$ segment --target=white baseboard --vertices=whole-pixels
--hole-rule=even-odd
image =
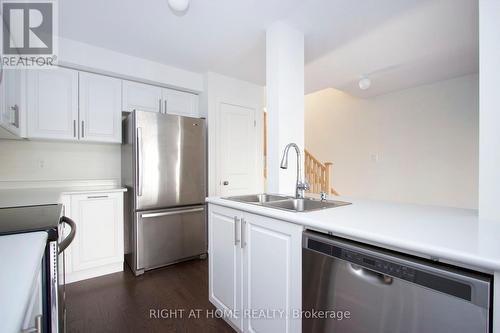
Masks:
[[[65,275],[66,284],[68,284],[88,279],[114,273],[123,271],[124,267],[124,262],[115,263],[95,268],[74,272],[69,273]]]

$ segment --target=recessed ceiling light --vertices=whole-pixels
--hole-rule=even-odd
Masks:
[[[190,1],[188,0],[168,0],[168,4],[171,9],[175,14],[180,15],[184,15],[187,11],[189,7],[190,3]]]
[[[371,80],[368,78],[364,76],[359,80],[358,84],[360,89],[363,90],[367,90],[371,85]]]

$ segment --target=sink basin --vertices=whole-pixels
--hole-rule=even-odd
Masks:
[[[276,195],[270,194],[256,194],[254,195],[249,195],[233,196],[224,198],[224,199],[242,202],[249,203],[261,204],[266,203],[282,200],[286,200],[291,198],[287,196]]]
[[[351,204],[347,202],[335,201],[323,201],[311,199],[296,199],[292,198],[285,200],[265,203],[264,206],[268,207],[273,208],[296,212],[305,212],[324,209],[337,207],[340,206],[347,205]]]
[[[267,194],[254,194],[250,195],[244,195],[227,197],[223,199],[252,204],[260,205],[266,207],[278,209],[295,212],[305,212],[324,209],[337,207],[351,204],[347,202],[337,201],[322,201],[308,198],[302,199],[297,199],[293,197],[283,195]]]

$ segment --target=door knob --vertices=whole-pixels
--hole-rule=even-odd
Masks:
[[[225,186],[229,185],[229,181],[223,181],[223,185]]]

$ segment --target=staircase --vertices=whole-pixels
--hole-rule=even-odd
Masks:
[[[305,158],[304,163],[305,177],[310,186],[309,193],[317,193],[324,192],[328,194],[339,195],[331,185],[331,180],[332,162],[326,162],[322,163],[317,159],[307,150],[305,150]]]

